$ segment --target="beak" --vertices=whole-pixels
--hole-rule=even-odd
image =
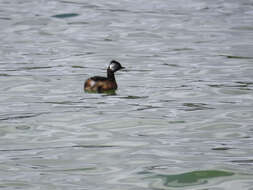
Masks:
[[[125,67],[121,67],[120,69],[125,69]]]

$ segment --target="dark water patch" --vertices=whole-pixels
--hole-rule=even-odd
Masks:
[[[102,105],[107,103],[105,102],[99,102],[97,103],[96,104]]]
[[[181,120],[176,120],[174,121],[169,121],[170,124],[176,124],[185,123],[185,121]]]
[[[232,160],[231,162],[235,163],[244,164],[253,164],[253,159],[246,159],[244,160]]]
[[[113,12],[126,13],[136,13],[134,11],[125,9],[108,9],[108,11]]]
[[[67,24],[72,25],[86,25],[91,23],[83,21],[81,21],[83,22],[77,21],[79,22],[70,22]]]
[[[13,20],[11,18],[5,17],[0,17],[0,20]]]
[[[74,68],[87,68],[85,67],[76,65],[74,65],[70,67]]]
[[[207,6],[200,9],[201,10],[207,10],[211,9]]]
[[[195,41],[194,43],[200,44],[205,43],[210,43],[210,41],[200,40],[202,41]]]
[[[87,52],[84,54],[89,55],[95,54],[95,52]]]
[[[76,172],[89,171],[98,169],[95,167],[85,167],[83,168],[76,168],[64,169],[60,170],[60,169],[55,170],[51,170],[49,171],[58,172],[68,172],[66,173],[70,172],[73,173],[71,172]]]
[[[28,151],[35,150],[35,149],[24,149],[26,148],[22,149],[23,148],[19,149],[0,149],[0,152],[18,152],[22,151],[20,152],[24,151]],[[38,149],[36,149],[36,150],[37,150]]]
[[[227,55],[219,55],[225,57],[229,59],[253,59],[253,57],[241,56]]]
[[[36,113],[38,114],[30,113],[25,113],[21,115],[16,115],[16,116],[14,115],[13,117],[13,113],[11,116],[6,115],[8,116],[3,115],[1,116],[0,114],[0,119],[1,121],[8,120],[14,120],[23,119],[36,117],[41,115],[51,113],[49,112],[46,112],[42,113]]]
[[[91,149],[96,148],[112,148],[117,147],[119,146],[109,145],[75,145],[71,147],[78,148],[93,148]]]
[[[66,1],[62,0],[64,1],[60,1],[61,3],[72,4],[82,4],[84,3],[71,1]]]
[[[195,171],[179,174],[172,175],[160,174],[156,174],[148,178],[153,178],[153,179],[157,178],[161,180],[162,180],[162,185],[166,187],[182,187],[200,185],[207,184],[211,179],[216,178],[227,177],[232,176],[235,174],[234,173],[226,171],[214,170],[201,170],[199,171]]]
[[[20,69],[25,70],[31,70],[44,69],[49,69],[53,67],[49,66],[41,67],[37,66],[39,67],[23,67]]]
[[[225,87],[225,85],[221,84],[208,84],[209,87],[220,88]]]
[[[235,148],[227,147],[215,147],[217,148],[212,148],[212,150],[220,151],[224,151],[233,149]]]
[[[216,108],[207,107],[207,104],[201,103],[183,103],[183,106],[188,107],[182,110],[189,111],[194,111],[205,110],[210,109],[214,109]]]
[[[76,13],[64,13],[62,14],[57,14],[52,16],[52,17],[57,18],[63,19],[66,18],[75,17],[80,15]]]
[[[128,10],[122,9],[109,9],[109,11],[114,12],[128,12]]]
[[[235,82],[244,86],[241,87],[245,87],[252,86],[253,84],[253,82],[241,81],[239,81]]]
[[[108,9],[100,8],[97,10],[106,11],[114,12],[118,12],[125,13],[123,12],[127,13],[140,14],[140,13],[145,14],[145,13],[150,14],[158,14],[156,13],[160,14],[157,12],[153,11],[139,10],[138,11],[134,10],[119,9]]]
[[[140,111],[152,109],[163,108],[161,107],[149,105],[147,105],[140,108],[137,108],[136,111]]]
[[[176,64],[172,64],[164,63],[162,65],[173,67],[180,67],[180,66]]]
[[[9,75],[4,73],[0,73],[0,77],[6,77],[11,75]]]
[[[147,96],[138,96],[128,95],[130,96],[118,97],[121,99],[144,99],[149,97]]]
[[[219,103],[232,104],[237,104],[239,102],[226,101],[219,101]]]
[[[72,55],[76,57],[82,56],[96,54],[93,52],[86,52],[82,53],[78,53]]]
[[[130,11],[133,13],[140,14],[141,13],[151,15],[160,15],[161,14],[160,11],[156,11],[146,10],[139,10],[137,11]]]
[[[172,49],[172,51],[191,51],[195,49],[192,48],[174,48],[176,49]]]
[[[109,42],[114,41],[112,39],[106,38],[103,40]]]
[[[17,62],[15,64],[26,65],[29,64],[33,64],[30,62]],[[22,54],[25,55],[30,55],[28,54]]]
[[[170,103],[171,102],[175,102],[177,100],[160,100],[160,102]]]
[[[22,126],[17,126],[16,129],[21,130],[27,130],[31,129],[31,127],[26,125],[20,125]]]
[[[238,84],[208,84],[209,87],[220,88],[241,88],[243,89],[250,86],[252,84],[248,83],[249,84],[241,82],[235,82]]]
[[[30,168],[37,170],[40,169],[41,170],[42,169],[48,168],[48,166],[44,166],[44,165],[38,165],[37,163],[36,165],[33,165]],[[43,159],[43,157],[39,157],[39,158],[38,157],[35,157],[35,158],[38,158],[38,159]],[[34,157],[33,157],[34,158]]]

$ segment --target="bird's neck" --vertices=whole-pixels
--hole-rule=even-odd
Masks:
[[[107,78],[110,80],[115,81],[114,71],[113,73],[111,70],[107,69]]]

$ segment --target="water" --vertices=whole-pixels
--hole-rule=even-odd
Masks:
[[[207,0],[157,1],[83,1],[59,0],[49,1],[15,0],[11,1],[0,0],[0,9],[1,40],[0,49],[0,189],[35,189],[83,190],[87,189],[100,190],[108,189],[137,190],[164,189],[253,190],[253,33],[253,4],[251,0],[235,1]],[[83,93],[83,85],[85,79],[93,75],[105,75],[105,69],[111,59],[119,60],[127,70],[117,73],[118,89],[115,95]]]

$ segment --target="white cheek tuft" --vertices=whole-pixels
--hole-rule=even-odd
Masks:
[[[111,68],[109,69],[113,71],[116,70],[117,66],[117,65],[113,63],[114,64],[110,64],[109,68]]]

